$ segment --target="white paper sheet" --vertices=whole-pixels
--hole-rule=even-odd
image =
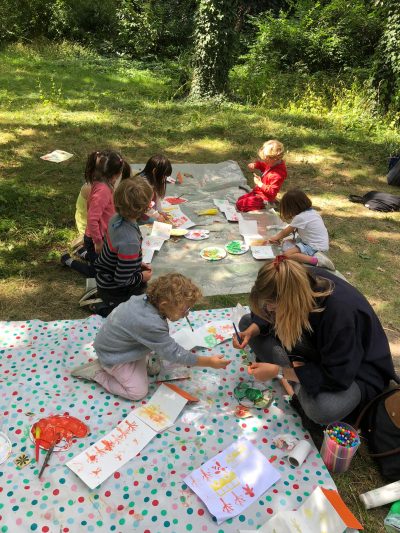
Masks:
[[[248,220],[244,219],[242,215],[238,214],[239,227],[239,231],[247,245],[254,245],[261,244],[265,239],[258,232],[258,226],[256,220]]]
[[[187,476],[184,481],[203,501],[212,515],[216,517],[218,524],[241,513],[254,502],[269,488],[280,479],[280,474],[269,462],[265,456],[247,439],[241,438],[230,446]]]
[[[157,433],[138,418],[131,412],[117,427],[83,452],[66,463],[66,465],[88,485],[92,489],[98,486],[112,474],[127,462],[138,454]]]
[[[52,162],[59,163],[66,160],[70,159],[74,155],[72,154],[62,150],[54,150],[54,151],[40,157],[41,159]]]
[[[165,240],[169,239],[172,227],[172,225],[170,224],[164,223],[157,221],[156,220],[153,224],[152,228],[151,237],[159,237]]]
[[[266,245],[264,246],[251,246],[251,252],[254,258],[258,260],[274,259],[275,255],[271,246],[270,245]]]
[[[234,331],[232,322],[228,321],[219,321],[207,324],[193,331],[188,327],[183,328],[171,335],[172,338],[185,349],[189,350],[196,346],[201,347],[212,348],[231,337]]]
[[[233,222],[238,222],[239,220],[239,213],[237,212],[235,207],[226,200],[214,199],[213,198],[213,202],[216,207],[223,213],[228,221]]]
[[[161,384],[148,403],[135,410],[135,415],[157,432],[160,432],[174,424],[177,417],[187,402],[188,400],[179,394],[162,384]]]
[[[257,533],[341,533],[345,531],[347,527],[345,523],[325,496],[319,486],[314,491],[301,506],[297,511],[282,511],[266,522],[261,528],[257,530]],[[256,533],[255,529],[247,533]]]

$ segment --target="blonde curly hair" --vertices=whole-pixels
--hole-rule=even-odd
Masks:
[[[279,160],[283,158],[284,152],[284,145],[280,141],[276,140],[269,140],[264,143],[258,151],[258,155],[260,159],[264,160],[268,157],[272,159]]]
[[[158,309],[160,304],[163,302],[168,302],[172,307],[185,303],[191,308],[202,296],[201,290],[188,278],[179,273],[169,273],[151,281],[148,286],[146,293],[149,301],[153,305]]]

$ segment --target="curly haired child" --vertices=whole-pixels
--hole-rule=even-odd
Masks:
[[[128,301],[118,306],[108,317],[95,338],[94,345],[98,360],[79,367],[72,371],[72,376],[94,381],[101,385],[107,391],[131,400],[139,400],[146,396],[148,391],[147,356],[153,351],[161,358],[184,365],[225,369],[230,362],[221,355],[207,356],[199,356],[181,347],[170,335],[167,320],[176,321],[187,316],[190,309],[201,297],[201,291],[191,280],[178,273],[171,273],[160,277],[150,283],[145,295],[131,297]]]
[[[261,179],[254,173],[254,180],[255,186],[252,191],[242,196],[237,200],[236,205],[237,209],[243,212],[264,209],[266,202],[274,202],[277,195],[287,175],[286,163],[283,161],[284,147],[282,143],[276,140],[269,140],[262,145],[258,152],[259,160],[248,165],[249,170],[259,170],[263,173]]]

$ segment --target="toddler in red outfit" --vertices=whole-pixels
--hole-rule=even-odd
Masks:
[[[260,160],[248,165],[249,170],[260,170],[262,173],[261,179],[254,173],[254,180],[255,188],[250,192],[240,197],[237,201],[236,206],[239,211],[245,212],[255,210],[264,209],[266,202],[274,202],[277,195],[283,183],[287,176],[287,171],[285,163],[282,158],[284,154],[284,147],[282,143],[276,140],[269,140],[263,144],[258,153]]]

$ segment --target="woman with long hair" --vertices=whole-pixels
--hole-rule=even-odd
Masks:
[[[364,296],[346,281],[323,269],[305,267],[300,263],[281,255],[265,263],[260,270],[250,295],[251,314],[245,315],[239,324],[241,343],[234,337],[233,341],[235,348],[242,348],[249,344],[256,356],[256,362],[249,367],[249,371],[259,382],[282,376],[293,383],[298,402],[309,419],[323,425],[341,420],[358,411],[360,407],[382,391],[396,376],[387,338],[376,314]]]

